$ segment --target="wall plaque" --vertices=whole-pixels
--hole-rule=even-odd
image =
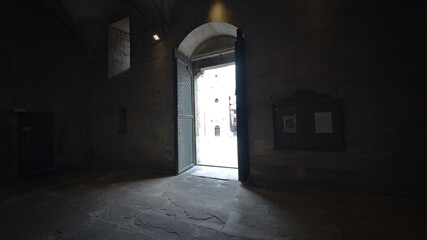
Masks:
[[[277,150],[324,151],[345,151],[344,127],[342,109],[342,101],[328,96],[312,94],[307,98],[302,97],[286,98],[273,105],[275,148]]]

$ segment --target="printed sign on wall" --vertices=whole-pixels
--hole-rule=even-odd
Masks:
[[[319,113],[314,113],[315,121],[315,125],[316,133],[332,133],[333,131],[332,120],[332,116],[331,112],[317,112]]]

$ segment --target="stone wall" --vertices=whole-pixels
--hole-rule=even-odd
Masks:
[[[144,167],[172,173],[174,169],[173,154],[174,145],[173,134],[173,113],[172,54],[172,48],[163,41],[153,44],[150,36],[145,32],[143,26],[130,15],[131,49],[130,70],[111,79],[104,79],[94,82],[94,90],[91,94],[91,123],[93,127],[89,135],[90,142],[94,152],[95,161],[102,164],[106,163]],[[127,108],[127,134],[119,134],[118,112],[122,108]]]
[[[426,88],[422,82],[425,77],[425,55],[419,54],[419,48],[424,44],[418,33],[423,14],[417,1],[331,1],[269,1],[261,3],[257,1],[215,1],[220,7],[211,5],[213,1],[180,1],[174,13],[173,22],[166,37],[160,43],[153,43],[136,19],[131,19],[132,64],[129,74],[119,79],[109,80],[97,88],[92,111],[94,129],[93,142],[96,156],[106,161],[151,167],[172,172],[174,168],[173,97],[172,48],[177,47],[187,34],[197,27],[209,21],[224,21],[242,29],[246,38],[246,56],[249,114],[249,133],[250,155],[253,183],[264,187],[279,188],[312,187],[319,188],[405,194],[419,194],[425,183],[424,171],[426,166],[422,156],[425,112],[419,107]],[[284,97],[289,97],[296,91],[305,89],[343,99],[344,111],[346,152],[274,151],[272,110],[271,105]],[[128,109],[128,136],[118,136],[115,129],[116,109],[123,107]]]
[[[1,19],[1,33],[0,102],[0,178],[15,174],[17,170],[17,114],[14,109],[24,110],[28,112],[41,112],[54,113],[55,129],[55,166],[73,165],[85,162],[87,154],[87,138],[86,133],[87,117],[87,97],[91,87],[90,83],[94,78],[107,74],[102,72],[98,62],[90,60],[78,39],[62,20],[55,15],[49,8],[38,1],[7,0],[0,3]]]

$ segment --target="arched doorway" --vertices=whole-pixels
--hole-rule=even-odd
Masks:
[[[244,63],[244,42],[243,33],[231,24],[219,22],[211,22],[200,26],[187,35],[178,48],[174,50],[175,92],[175,111],[176,115],[175,120],[175,142],[176,172],[179,174],[189,169],[197,163],[196,158],[196,138],[197,130],[196,126],[194,74],[198,76],[203,68],[210,67],[217,65],[230,65],[230,61],[236,64],[236,81],[237,125],[237,142],[238,148],[237,152],[238,158],[239,180],[243,182],[247,179],[250,173],[249,169],[247,124],[246,103],[246,91]],[[203,51],[199,49],[204,43],[207,50],[216,44],[209,44],[209,39],[215,39],[215,43],[223,41],[226,47],[220,49],[213,47],[213,51]],[[219,126],[215,124],[214,135],[221,134],[218,130]],[[228,44],[231,37],[233,39],[231,47]]]

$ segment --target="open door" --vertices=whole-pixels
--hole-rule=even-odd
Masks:
[[[245,66],[244,37],[242,31],[239,29],[237,29],[237,40],[235,44],[235,53],[236,75],[236,83],[237,123],[237,133],[238,155],[238,161],[239,181],[244,182],[247,180],[250,175],[250,169],[248,135],[247,103],[246,83],[245,74]]]
[[[181,174],[194,166],[195,153],[194,120],[194,96],[193,98],[194,89],[193,74],[191,61],[184,55],[176,49],[174,49],[174,55],[175,97],[175,150],[176,174]]]

